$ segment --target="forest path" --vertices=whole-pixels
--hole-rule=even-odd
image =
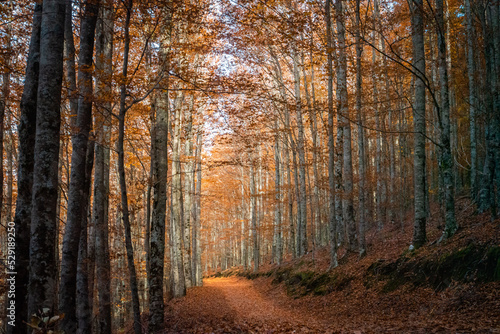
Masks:
[[[242,278],[231,277],[227,278],[213,278],[204,280],[204,286],[189,289],[187,297],[170,302],[167,312],[167,324],[170,329],[169,333],[329,333],[325,323],[317,320],[308,312],[286,307],[286,297],[275,300],[277,296],[273,293],[267,294],[261,287],[257,287],[255,282]]]

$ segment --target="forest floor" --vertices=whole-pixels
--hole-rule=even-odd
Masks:
[[[189,288],[186,297],[169,301],[166,310],[167,333],[500,333],[500,220],[491,222],[487,215],[476,215],[468,201],[459,201],[457,205],[457,219],[461,228],[451,240],[438,243],[442,228],[437,212],[431,217],[428,224],[429,243],[417,251],[409,252],[408,247],[412,231],[411,224],[387,225],[380,233],[372,228],[367,237],[368,255],[361,259],[355,254],[347,254],[341,249],[339,266],[333,270],[328,270],[329,258],[327,248],[318,249],[299,259],[286,258],[282,265],[264,264],[257,275],[235,267],[205,279],[203,287]]]

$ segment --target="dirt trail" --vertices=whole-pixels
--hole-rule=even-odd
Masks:
[[[169,333],[324,333],[333,332],[328,330],[326,324],[315,319],[303,312],[296,311],[277,304],[272,298],[263,294],[254,286],[254,282],[241,278],[224,278],[208,279],[204,281],[204,286],[190,289],[186,297],[172,302],[168,311],[169,316],[167,322],[170,328]]]

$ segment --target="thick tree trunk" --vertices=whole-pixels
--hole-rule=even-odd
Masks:
[[[89,197],[85,195],[87,156],[88,139],[92,121],[92,107],[93,95],[92,74],[95,28],[100,4],[89,1],[81,5],[85,6],[81,25],[78,81],[79,89],[78,111],[75,132],[72,137],[72,147],[71,174],[68,195],[68,211],[63,244],[61,268],[60,295],[60,312],[66,314],[61,323],[61,328],[67,332],[75,332],[78,327],[76,311],[76,281],[79,243],[83,222],[86,216],[85,210],[88,206]]]
[[[413,245],[417,248],[423,245],[426,241],[426,222],[427,216],[426,195],[426,174],[425,141],[426,130],[425,119],[425,84],[424,80],[425,74],[425,59],[423,9],[423,0],[413,0],[410,3],[412,18],[411,17],[412,31],[413,57],[412,66],[416,74],[415,81],[415,92],[413,112],[414,134],[414,222]]]
[[[34,154],[36,128],[37,102],[37,94],[39,77],[40,47],[40,32],[42,17],[42,3],[37,3],[35,7],[30,44],[25,74],[25,81],[20,106],[20,119],[18,128],[19,148],[17,178],[17,195],[15,216],[16,246],[16,257],[15,272],[17,272],[16,281],[16,319],[15,326],[7,326],[7,333],[26,333],[27,329],[26,324],[28,320],[28,293],[30,250],[29,252],[31,220]]]
[[[476,74],[475,47],[474,39],[475,37],[475,31],[473,21],[471,4],[471,0],[465,0],[466,23],[467,37],[467,66],[469,86],[469,115],[470,137],[470,158],[471,172],[470,176],[471,192],[471,198],[477,202],[478,190],[477,155],[476,114],[477,103],[476,86]]]
[[[111,334],[112,329],[111,306],[111,270],[109,244],[108,212],[109,204],[109,167],[111,136],[111,111],[112,107],[110,97],[112,93],[111,83],[112,73],[113,40],[114,20],[114,9],[108,5],[101,7],[96,33],[96,94],[98,101],[98,111],[95,115],[96,142],[95,147],[94,192],[93,215],[95,234],[96,261],[98,302],[98,320],[97,331],[101,334]]]
[[[52,314],[55,310],[57,270],[55,257],[58,180],[59,138],[61,121],[60,112],[63,65],[64,23],[65,19],[66,0],[44,0],[43,7],[40,40],[40,51],[39,80],[37,96],[37,108],[34,163],[31,219],[29,296],[28,307],[28,314],[37,314],[39,309],[48,308]]]
[[[149,292],[149,303],[150,317],[148,325],[148,332],[155,333],[164,330],[164,305],[163,288],[164,266],[165,242],[165,229],[167,204],[168,150],[167,139],[168,141],[169,105],[167,93],[161,92],[156,105],[156,117],[153,131],[154,135],[153,141],[152,168],[153,204],[150,239],[149,262],[148,280]]]

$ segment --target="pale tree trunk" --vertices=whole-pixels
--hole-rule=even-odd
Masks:
[[[359,151],[358,156],[359,162],[358,164],[359,182],[358,186],[359,190],[359,207],[358,211],[359,217],[358,227],[359,235],[358,233],[359,251],[360,256],[364,256],[366,253],[365,226],[365,211],[366,213],[365,204],[365,182],[366,172],[365,163],[364,132],[362,121],[362,83],[361,62],[363,47],[361,43],[360,8],[360,0],[356,0],[356,29],[355,33],[356,41],[356,105],[358,125],[358,149]]]
[[[276,133],[275,138],[275,206],[274,229],[273,247],[274,249],[274,260],[278,265],[281,264],[282,258],[282,243],[281,220],[281,196],[280,171],[281,165],[280,160],[279,131],[278,122],[276,119],[275,124],[275,129]]]
[[[256,188],[255,172],[254,161],[253,155],[250,155],[250,185],[251,207],[251,222],[252,226],[251,229],[252,233],[253,249],[253,260],[254,262],[253,271],[257,273],[259,266],[259,251],[257,219]]]
[[[329,162],[328,166],[329,186],[329,214],[328,218],[329,232],[330,256],[330,269],[334,268],[338,266],[337,253],[337,226],[335,200],[336,199],[335,168],[335,154],[334,141],[333,124],[334,120],[333,99],[333,51],[331,19],[331,9],[330,4],[331,0],[325,0],[325,7],[326,35],[328,82],[328,142]]]
[[[89,135],[92,121],[92,103],[93,99],[92,72],[95,30],[99,8],[99,3],[85,2],[80,34],[81,38],[80,45],[78,82],[79,92],[78,109],[75,132],[72,136],[72,150],[70,183],[68,194],[68,208],[67,221],[64,235],[61,267],[60,296],[60,312],[66,314],[61,323],[61,328],[67,332],[75,332],[78,327],[76,311],[76,281],[78,258],[78,251],[83,222],[86,216],[85,210],[88,206],[89,196],[85,196],[86,172],[87,164],[86,160]]]
[[[130,222],[125,174],[124,149],[125,125],[125,118],[127,109],[126,104],[126,100],[127,88],[126,84],[128,68],[128,62],[130,43],[129,26],[130,28],[130,18],[133,4],[133,0],[129,0],[126,4],[126,18],[124,24],[124,56],[122,74],[122,78],[123,82],[120,88],[120,106],[119,117],[117,150],[118,152],[118,170],[121,198],[121,207],[122,219],[125,236],[125,242],[130,280],[130,286],[132,298],[132,304],[134,324],[133,326],[135,334],[142,334],[142,328],[140,316],[140,306],[137,279],[134,260],[134,253],[132,241]]]
[[[378,86],[375,72],[378,67],[378,61],[377,52],[373,47],[372,52],[372,60],[373,66],[372,73],[373,99],[376,127],[376,155],[375,162],[377,186],[376,187],[376,215],[377,227],[380,231],[384,225],[385,217],[385,204],[386,200],[383,177],[384,177],[382,161],[384,159],[382,131]],[[380,15],[379,2],[378,0],[374,0],[374,7],[375,25],[377,29],[380,29]],[[381,38],[377,33],[374,33],[374,42],[380,50]]]
[[[194,95],[191,96],[188,107],[186,110],[186,134],[184,156],[187,161],[185,162],[184,193],[184,198],[183,202],[184,206],[183,233],[183,260],[184,272],[186,284],[186,289],[193,286],[192,278],[191,257],[191,223],[192,201],[192,187],[194,179],[193,138],[193,119]]]
[[[184,274],[183,259],[183,240],[182,235],[183,231],[182,227],[183,223],[182,192],[182,185],[180,159],[182,118],[182,104],[184,97],[182,90],[177,96],[174,103],[175,113],[175,117],[172,140],[172,224],[172,241],[173,252],[171,261],[172,265],[172,293],[173,297],[181,297],[186,295],[186,286]]]
[[[33,176],[35,138],[36,130],[37,100],[37,93],[39,77],[38,71],[40,59],[40,30],[42,18],[42,3],[37,3],[35,6],[29,50],[26,67],[24,87],[20,104],[20,118],[18,127],[19,147],[17,178],[17,197],[14,221],[16,236],[16,259],[15,270],[17,274],[15,283],[16,287],[16,317],[15,326],[7,326],[7,333],[27,333],[26,324],[28,320],[28,292],[30,252],[29,250],[30,240]]]
[[[61,94],[63,70],[64,25],[65,17],[66,0],[46,0],[43,4],[43,8],[40,39],[40,51],[39,80],[37,96],[37,108],[34,163],[31,219],[30,258],[30,264],[28,314],[37,314],[39,309],[49,308],[52,314],[55,310],[57,270],[55,256],[58,183],[59,139],[61,118],[60,113]]]
[[[297,145],[296,145],[299,161],[298,205],[300,206],[300,218],[297,224],[298,236],[297,240],[298,256],[304,255],[307,251],[307,218],[306,185],[306,169],[304,140],[304,131],[302,111],[302,104],[300,90],[300,81],[299,62],[296,49],[293,50],[293,67],[296,111],[296,118],[298,129]]]
[[[346,52],[345,29],[345,18],[342,1],[336,1],[335,6],[337,21],[338,57],[337,75],[338,107],[338,112],[340,116],[342,124],[343,140],[343,168],[344,194],[343,198],[344,222],[347,236],[348,248],[351,251],[355,251],[357,247],[356,242],[356,227],[354,219],[353,194],[353,177],[352,160],[351,137],[351,130],[349,118],[348,96],[347,87],[347,67]]]
[[[413,60],[412,67],[416,74],[415,81],[415,93],[413,111],[414,135],[414,224],[413,243],[414,247],[418,248],[426,243],[426,221],[427,217],[426,194],[426,176],[425,141],[426,128],[425,121],[425,84],[424,80],[425,72],[425,59],[423,9],[423,0],[413,0],[410,3],[411,13],[413,56]]]
[[[96,141],[95,148],[94,191],[93,216],[95,232],[95,252],[98,304],[97,331],[101,334],[111,334],[112,325],[111,310],[111,270],[109,244],[108,215],[109,201],[109,167],[111,136],[111,121],[112,71],[114,10],[109,3],[101,7],[96,32],[96,96],[98,100],[98,110],[95,116]]]
[[[438,49],[439,63],[438,61],[441,91],[441,108],[439,116],[440,117],[442,154],[441,161],[442,166],[443,178],[445,209],[445,228],[443,236],[446,239],[452,236],[457,230],[455,215],[454,185],[453,162],[452,151],[450,139],[450,110],[448,80],[446,40],[445,36],[446,30],[446,25],[444,21],[444,17],[443,0],[436,0],[436,15],[438,35]]]
[[[196,175],[195,196],[195,200],[193,212],[193,262],[194,284],[197,286],[202,286],[202,275],[201,252],[202,254],[201,245],[201,189],[202,173],[201,169],[202,139],[202,127],[198,131],[196,142]]]
[[[152,333],[160,332],[164,330],[164,297],[163,290],[165,250],[165,233],[167,214],[167,189],[168,167],[168,141],[169,119],[168,78],[167,76],[166,86],[167,90],[159,92],[155,107],[156,111],[151,136],[152,153],[151,168],[151,185],[153,192],[152,215],[150,225],[148,224],[146,232],[148,236],[147,253],[147,266],[149,313],[148,331]],[[166,12],[166,25],[162,33],[162,37],[160,53],[161,59],[163,63],[163,70],[168,73],[169,67],[169,49],[171,30],[171,11]]]
[[[283,81],[283,75],[279,61],[270,47],[271,54],[275,62],[275,69],[277,80],[277,82],[284,109],[284,123],[286,136],[283,136],[285,161],[287,178],[288,192],[287,190],[288,204],[288,215],[290,235],[289,239],[290,245],[290,251],[294,258],[297,254],[296,238],[293,212],[293,200],[291,170],[290,151],[293,147],[289,117],[289,108],[287,102],[285,87]]]

